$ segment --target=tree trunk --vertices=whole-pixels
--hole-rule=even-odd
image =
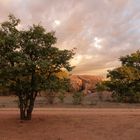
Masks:
[[[20,113],[20,119],[23,120],[25,119],[25,115],[24,102],[21,95],[19,97],[19,101]]]
[[[33,106],[34,108],[34,103],[35,99],[31,97],[29,102],[30,102],[29,106],[28,106],[26,118],[27,120],[31,120],[32,116]]]
[[[30,106],[26,108],[27,107],[21,107],[20,105],[20,119],[23,120],[31,120],[32,116],[33,107],[29,107],[31,106],[33,105],[28,105]]]
[[[31,120],[32,116],[32,111],[28,109],[27,112],[26,120]]]
[[[20,118],[21,120],[25,120],[25,110],[24,109],[20,107]]]
[[[27,98],[23,97],[26,99],[23,100],[21,96],[19,97],[20,107],[19,105],[20,109],[20,119],[23,120],[31,120],[32,116],[33,106],[34,108],[34,103],[37,93],[35,93],[33,94],[31,95],[33,96],[29,95],[31,96],[27,96]]]
[[[19,94],[20,110],[20,119],[23,120],[31,120],[32,116],[32,112],[34,107],[34,102],[36,98],[37,94],[36,87],[37,85],[36,84],[35,69],[32,70],[31,81],[31,91],[29,92],[28,90],[23,92],[20,94]]]

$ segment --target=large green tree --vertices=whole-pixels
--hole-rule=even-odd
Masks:
[[[10,15],[9,20],[2,23],[0,27],[0,86],[8,88],[12,91],[19,97],[20,117],[23,120],[27,120],[31,119],[33,109],[35,100],[38,92],[48,89],[52,89],[52,85],[57,86],[53,83],[61,83],[57,77],[56,79],[56,73],[65,70],[71,71],[72,67],[68,61],[73,57],[74,53],[72,50],[61,50],[53,46],[56,42],[56,38],[54,32],[46,32],[45,28],[40,25],[32,25],[29,29],[23,30],[18,30],[18,26],[20,22],[20,20],[16,18],[12,15]]]
[[[113,70],[109,71],[108,76],[108,77],[110,80],[106,82],[106,84],[109,90],[113,92],[114,97],[117,97],[120,101],[127,102],[140,102],[140,52],[139,50],[129,55],[124,56],[120,58],[121,63],[122,65],[120,67],[116,68]]]

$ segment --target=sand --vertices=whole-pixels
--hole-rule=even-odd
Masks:
[[[76,109],[72,108],[68,109],[62,108],[53,108],[43,109],[39,108],[34,110],[33,117],[31,121],[20,121],[18,117],[19,117],[19,111],[16,109],[8,109],[0,108],[0,140],[140,140],[140,109],[81,109]]]

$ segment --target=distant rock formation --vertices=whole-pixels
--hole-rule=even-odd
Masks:
[[[83,91],[85,94],[90,93],[95,91],[95,87],[97,83],[102,81],[103,79],[104,78],[100,76],[86,75],[72,75],[71,77],[70,75],[71,86],[71,90],[79,92],[77,91]]]

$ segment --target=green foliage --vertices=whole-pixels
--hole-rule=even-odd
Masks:
[[[77,92],[73,93],[73,97],[72,95],[73,99],[73,104],[78,105],[79,103],[80,105],[83,99],[84,94],[81,92]]]
[[[65,98],[65,91],[63,90],[61,91],[60,91],[58,95],[58,99],[59,99],[61,103],[63,103]]]
[[[101,92],[107,90],[107,88],[105,84],[105,81],[101,82],[100,82],[96,84],[96,90],[97,92]]]
[[[103,81],[96,84],[96,90],[98,94],[98,96],[101,102],[103,99],[103,92],[108,90],[106,85],[106,81]]]
[[[11,92],[10,93],[8,89],[2,86],[0,88],[0,96],[8,96],[13,94]]]
[[[17,27],[21,21],[12,15],[10,15],[8,21],[2,23],[0,29],[0,82],[0,86],[5,87],[16,93],[19,98],[20,102],[20,109],[27,110],[27,114],[32,112],[34,104],[35,99],[38,92],[44,90],[55,90],[60,88],[60,80],[53,74],[60,72],[64,70],[71,71],[73,67],[70,65],[69,60],[73,57],[74,53],[73,50],[60,50],[59,48],[53,47],[57,40],[54,33],[55,32],[47,32],[43,26],[39,25],[32,25],[29,29],[25,30],[18,30]]]
[[[59,92],[66,91],[69,87],[70,82],[69,79],[64,78],[60,78],[58,77],[54,74],[55,75],[51,75],[49,79],[44,83],[45,84],[41,86],[43,86],[43,89],[45,89],[47,94],[46,95],[49,103],[52,104],[54,103],[54,100],[56,96]]]
[[[140,51],[138,51],[130,55],[125,56],[120,58],[121,63],[122,61],[122,66],[108,72],[108,78],[110,78],[110,81],[108,81],[107,80],[106,85],[109,89],[109,90],[113,92],[113,97],[117,97],[118,100],[124,102],[140,102]]]

